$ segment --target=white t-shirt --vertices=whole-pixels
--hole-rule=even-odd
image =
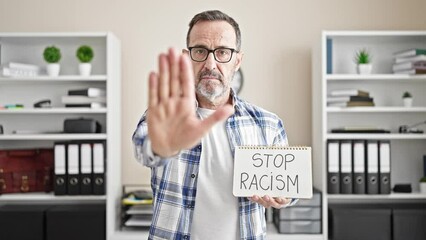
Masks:
[[[191,239],[198,240],[214,240],[218,239],[225,240],[235,240],[240,238],[239,225],[239,221],[238,198],[234,196],[232,192],[233,174],[233,168],[234,164],[230,146],[225,127],[225,122],[220,122],[214,126],[206,136],[202,140],[202,148],[197,185],[196,199],[191,230]],[[215,111],[214,110],[198,108],[198,112],[204,120]]]

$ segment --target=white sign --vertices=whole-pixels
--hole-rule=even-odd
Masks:
[[[312,186],[311,147],[284,147],[240,146],[235,149],[234,170],[233,195],[239,197],[250,197],[254,195],[262,196],[267,195],[271,197],[308,198],[312,198]]]

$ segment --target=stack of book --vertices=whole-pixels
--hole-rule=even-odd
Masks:
[[[140,191],[135,191],[127,194],[122,200],[122,204],[124,208],[123,211],[123,226],[131,228],[145,228],[150,227],[152,221],[153,211],[152,202],[153,204],[152,192],[147,190],[138,190]]]
[[[31,64],[18,63],[14,62],[10,62],[1,66],[0,71],[0,75],[6,77],[31,77],[38,76],[40,73],[41,68],[39,66]]]
[[[106,106],[106,93],[104,89],[96,88],[84,88],[86,89],[81,89],[69,90],[67,96],[62,96],[62,103],[65,104],[65,107],[70,108],[74,107],[93,108],[105,108]]]
[[[329,96],[327,98],[327,106],[332,107],[344,107],[365,106],[375,106],[373,99],[368,92],[362,90],[354,89],[338,89],[330,92]]]
[[[409,49],[407,50],[401,51],[394,54],[395,59],[395,63],[394,63],[392,68],[394,73],[397,74],[426,74],[426,49]]]

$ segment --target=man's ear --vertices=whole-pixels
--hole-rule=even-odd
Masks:
[[[234,69],[236,73],[238,71],[241,65],[244,53],[245,52],[240,51],[242,52],[237,53],[236,56],[235,69]]]

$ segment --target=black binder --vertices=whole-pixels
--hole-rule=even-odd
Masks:
[[[339,156],[339,141],[337,140],[329,140],[327,144],[327,170],[328,168],[327,175],[327,192],[330,194],[336,194],[340,193],[340,187]]]
[[[93,163],[92,144],[90,143],[81,143],[80,146],[80,162],[81,184],[81,195],[89,195],[93,193],[92,176]]]
[[[378,174],[379,162],[378,141],[370,140],[368,140],[367,143],[367,194],[378,194],[379,192],[379,172]]]
[[[93,193],[96,195],[104,195],[105,193],[105,152],[104,143],[94,143],[92,148],[93,152]]]
[[[366,192],[366,188],[365,175],[366,171],[365,162],[365,141],[363,140],[354,140],[353,145],[353,186],[354,194],[365,194]]]
[[[380,141],[379,150],[379,175],[380,183],[379,190],[380,194],[390,194],[391,190],[390,183],[391,178],[390,174],[391,166],[390,142],[391,141]]]
[[[340,167],[341,189],[341,193],[344,194],[351,194],[353,193],[352,172],[352,143],[349,139],[349,141],[341,141],[340,144]]]
[[[80,193],[80,169],[79,165],[80,157],[79,151],[80,151],[79,147],[79,143],[76,143],[72,142],[74,143],[69,143],[67,149],[68,173],[68,194],[71,195],[79,195]]]
[[[67,184],[68,180],[67,175],[67,143],[65,142],[56,142],[54,148],[54,165],[55,163],[54,170],[54,194],[57,195],[63,195],[67,194]]]

